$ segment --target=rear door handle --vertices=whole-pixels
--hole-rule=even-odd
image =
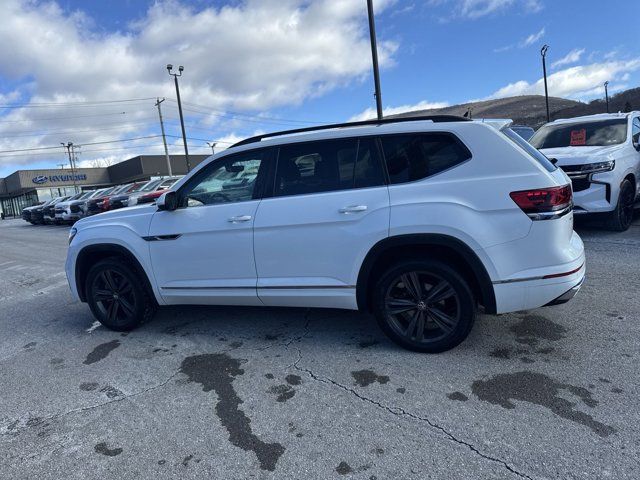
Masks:
[[[367,206],[365,205],[354,205],[352,206],[344,207],[339,210],[340,213],[345,214],[359,213],[367,210]]]
[[[252,218],[252,216],[250,215],[243,215],[239,216],[236,216],[229,218],[229,222],[232,223],[238,223],[250,221]]]

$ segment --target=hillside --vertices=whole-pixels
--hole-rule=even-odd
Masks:
[[[439,109],[415,111],[393,115],[395,117],[404,117],[439,114],[463,115],[471,108],[472,118],[508,118],[513,119],[515,123],[531,126],[537,128],[546,122],[545,96],[537,95],[530,95],[461,104]],[[552,119],[567,118],[606,112],[606,105],[604,99],[585,103],[572,100],[554,97],[550,97],[550,109]],[[610,108],[611,112],[640,109],[640,88],[635,88],[617,94],[610,98]]]

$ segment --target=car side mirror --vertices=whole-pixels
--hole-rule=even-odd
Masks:
[[[159,197],[156,202],[156,206],[157,206],[159,210],[173,211],[177,209],[177,195],[175,191],[168,191]]]

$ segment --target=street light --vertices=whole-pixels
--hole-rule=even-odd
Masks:
[[[367,0],[367,3],[369,26],[371,47],[374,78],[377,115],[378,120],[382,120],[383,114],[381,92],[378,59],[376,35],[375,28],[375,21],[373,7],[373,0]]]
[[[216,144],[217,146],[217,142],[206,142],[209,147],[210,147],[212,151],[212,155],[216,154],[215,153],[215,149],[214,151]]]
[[[542,47],[541,52],[543,67],[544,82],[545,90],[546,110],[547,122],[550,122],[549,98],[548,91],[547,77],[546,62],[546,55],[550,45],[545,45]]]
[[[606,105],[606,112],[609,113],[610,113],[609,102],[608,89],[609,81],[606,81],[604,84],[605,91]]]
[[[173,65],[171,64],[167,64],[167,69],[169,74],[174,77],[180,119],[185,155],[187,171],[188,173],[190,170],[190,163],[187,142],[182,109],[181,100],[178,81],[178,77],[182,75],[184,69],[183,65],[178,67],[178,73],[172,73]]]

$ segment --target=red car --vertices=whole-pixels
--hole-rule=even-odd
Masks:
[[[138,204],[152,203],[164,193],[168,190],[167,189],[163,189],[148,193],[139,197],[137,203]]]

